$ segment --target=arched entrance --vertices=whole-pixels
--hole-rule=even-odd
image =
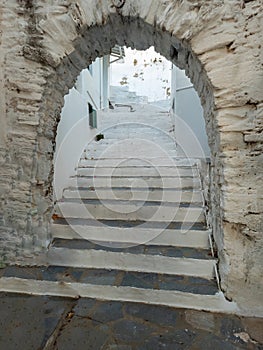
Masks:
[[[252,292],[254,301],[259,298],[260,250],[262,239],[262,206],[258,198],[261,191],[259,180],[262,161],[260,150],[260,109],[262,105],[262,68],[260,58],[260,12],[260,1],[244,2],[237,1],[231,2],[214,1],[204,4],[200,1],[193,3],[189,2],[113,0],[92,1],[62,2],[23,1],[9,8],[7,2],[3,6],[3,39],[1,64],[5,66],[1,99],[2,112],[1,123],[1,154],[4,172],[1,182],[3,239],[6,257],[13,258],[26,250],[30,253],[46,242],[52,207],[52,163],[56,130],[65,93],[71,88],[80,71],[97,57],[107,54],[115,44],[145,49],[152,46],[165,57],[187,72],[202,102],[211,152],[212,168],[210,184],[212,222],[214,234],[219,252],[222,284],[229,298],[240,300]],[[7,248],[6,242],[12,242]]]

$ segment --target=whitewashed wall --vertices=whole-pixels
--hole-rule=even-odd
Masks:
[[[178,151],[190,157],[206,158],[210,158],[210,152],[203,114],[203,109],[199,97],[190,80],[185,74],[186,73],[175,66],[173,66],[172,75],[172,94],[171,98],[172,104],[172,109],[175,128],[175,136],[178,147]]]
[[[96,135],[97,129],[89,127],[88,102],[98,111],[107,108],[108,104],[108,89],[109,59],[106,55],[104,58],[98,59],[90,66],[90,70],[84,69],[79,76],[75,85],[64,98],[65,102],[61,115],[61,119],[58,127],[56,141],[56,149],[54,167],[54,200],[61,199],[63,190],[67,186],[70,176],[74,175],[75,169],[81,154],[87,143]],[[99,126],[99,113],[97,122]]]
[[[80,93],[74,88],[70,90],[69,95],[65,96],[65,104],[62,111],[61,120],[58,127],[54,168],[54,195],[56,200],[61,198],[63,189],[66,187],[70,176],[74,175],[75,167],[76,167],[80,156],[85,146],[90,139],[96,135],[96,129],[92,129],[89,125],[89,120],[87,110],[87,103]]]

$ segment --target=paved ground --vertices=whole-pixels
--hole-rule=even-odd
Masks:
[[[146,350],[171,349],[208,350],[263,349],[262,340],[263,319],[244,318],[235,316],[229,316],[204,312],[123,302],[106,302],[89,299],[80,299],[76,300],[43,296],[26,296],[2,293],[0,299],[0,349],[7,350],[38,350],[42,349],[69,350],[100,350],[116,349],[123,350]]]

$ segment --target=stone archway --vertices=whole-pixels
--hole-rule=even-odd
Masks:
[[[48,238],[50,217],[52,205],[52,189],[54,142],[64,95],[72,86],[80,71],[97,57],[109,53],[112,46],[116,44],[145,49],[153,45],[157,51],[186,71],[193,83],[202,101],[212,158],[211,190],[211,206],[213,230],[219,252],[222,285],[228,297],[242,301],[250,292],[255,300],[260,298],[260,263],[262,239],[262,210],[260,178],[262,159],[261,128],[260,116],[262,112],[262,71],[261,40],[262,6],[260,0],[248,1],[180,1],[94,0],[63,1],[23,0],[3,2],[1,26],[2,39],[0,64],[4,69],[1,79],[1,139],[0,144],[1,168],[1,228],[2,236],[1,247],[7,260],[26,252],[30,254],[45,244]]]

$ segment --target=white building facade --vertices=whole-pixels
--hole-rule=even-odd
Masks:
[[[186,75],[184,71],[173,65],[172,73],[171,94],[171,104],[172,106],[171,111],[173,115],[175,134],[175,138],[176,140],[178,153],[183,156],[202,158],[210,158],[210,152],[204,117],[200,99],[190,80]]]
[[[56,151],[54,165],[54,199],[57,200],[61,198],[63,189],[67,186],[68,179],[73,175],[81,154],[87,143],[92,140],[96,134],[99,121],[98,115],[100,111],[108,108],[109,98],[109,56],[100,57],[86,69],[82,71],[77,80],[75,85],[65,97],[65,103],[61,115],[61,119],[58,127],[56,141]]]

